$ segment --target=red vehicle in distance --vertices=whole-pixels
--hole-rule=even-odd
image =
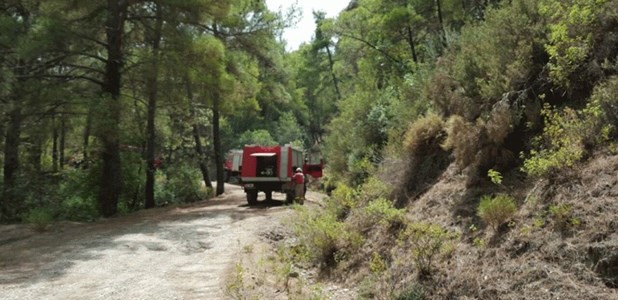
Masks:
[[[257,204],[258,192],[264,192],[266,196],[266,200],[271,200],[273,191],[284,193],[286,194],[286,202],[289,203],[296,197],[292,181],[292,177],[296,168],[301,168],[308,171],[312,177],[317,178],[322,176],[322,163],[321,156],[318,164],[305,164],[305,157],[303,151],[290,145],[278,146],[269,146],[247,145],[243,148],[242,155],[242,167],[240,172],[241,182],[246,194],[247,202],[251,205]],[[307,162],[316,161],[308,157]]]

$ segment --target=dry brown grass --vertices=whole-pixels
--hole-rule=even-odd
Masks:
[[[410,218],[436,223],[463,232],[463,238],[450,259],[439,264],[430,284],[425,284],[427,298],[435,299],[616,299],[618,295],[618,273],[615,266],[618,261],[618,227],[615,219],[618,214],[618,155],[596,154],[594,159],[580,166],[578,174],[569,181],[553,182],[544,181],[529,183],[512,184],[511,178],[506,178],[505,183],[522,204],[510,227],[498,233],[478,229],[479,220],[471,214],[475,205],[474,192],[466,189],[464,176],[456,174],[451,166],[442,179],[409,207]],[[571,217],[580,220],[579,225],[571,225],[569,235],[555,230],[549,207],[553,205],[569,205]],[[487,240],[491,238],[496,242],[480,247],[472,242],[475,237]]]
[[[446,127],[447,137],[443,144],[444,148],[453,152],[456,164],[461,170],[469,166],[475,162],[478,151],[479,152],[481,133],[481,128],[467,121],[462,117],[458,115],[453,115],[447,122]]]
[[[382,174],[396,174],[396,178],[391,178],[394,180],[386,180],[386,182],[394,182],[394,193],[396,200],[396,206],[402,207],[409,201],[417,197],[435,183],[438,177],[449,164],[448,153],[440,147],[446,136],[444,128],[444,122],[436,115],[429,115],[419,119],[411,125],[406,134],[404,146],[406,147],[405,157],[398,159],[389,158],[380,172]]]

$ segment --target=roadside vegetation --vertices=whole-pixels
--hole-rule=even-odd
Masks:
[[[289,250],[296,264],[315,267],[327,278],[355,287],[361,299],[436,299],[459,298],[492,299],[583,299],[609,299],[616,296],[617,272],[607,265],[618,262],[615,251],[616,188],[618,109],[617,39],[618,5],[611,1],[565,1],[543,0],[487,1],[482,4],[471,1],[393,1],[355,1],[335,19],[319,19],[315,40],[299,52],[331,47],[335,58],[329,65],[324,57],[324,86],[332,79],[325,74],[331,71],[337,78],[339,97],[337,111],[327,127],[326,143],[328,168],[324,187],[330,194],[320,211],[299,208],[292,224],[297,244]],[[338,38],[336,43],[322,40],[325,36]]]

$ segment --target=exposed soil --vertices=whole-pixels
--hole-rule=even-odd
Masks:
[[[227,298],[225,292],[226,281],[240,257],[244,248],[260,240],[267,230],[292,211],[283,205],[284,194],[275,194],[273,201],[250,207],[246,205],[244,193],[238,186],[227,185],[225,194],[219,197],[185,206],[159,208],[89,224],[67,223],[54,224],[48,232],[36,233],[26,225],[0,226],[0,293],[2,299],[220,299]],[[309,192],[308,199],[319,199],[320,195]]]

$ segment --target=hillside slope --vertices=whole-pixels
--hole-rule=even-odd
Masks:
[[[453,253],[439,264],[439,275],[432,277],[436,284],[431,293],[435,297],[453,298],[464,297],[490,299],[614,299],[618,296],[618,198],[618,155],[597,154],[593,159],[553,182],[546,180],[524,182],[513,180],[497,187],[489,186],[466,190],[464,177],[447,170],[440,181],[408,207],[410,218],[439,224],[462,233],[462,237]],[[517,201],[518,210],[510,223],[501,225],[496,232],[483,226],[476,214],[480,196],[492,191],[512,194]],[[565,207],[561,216],[556,211],[556,207]]]

